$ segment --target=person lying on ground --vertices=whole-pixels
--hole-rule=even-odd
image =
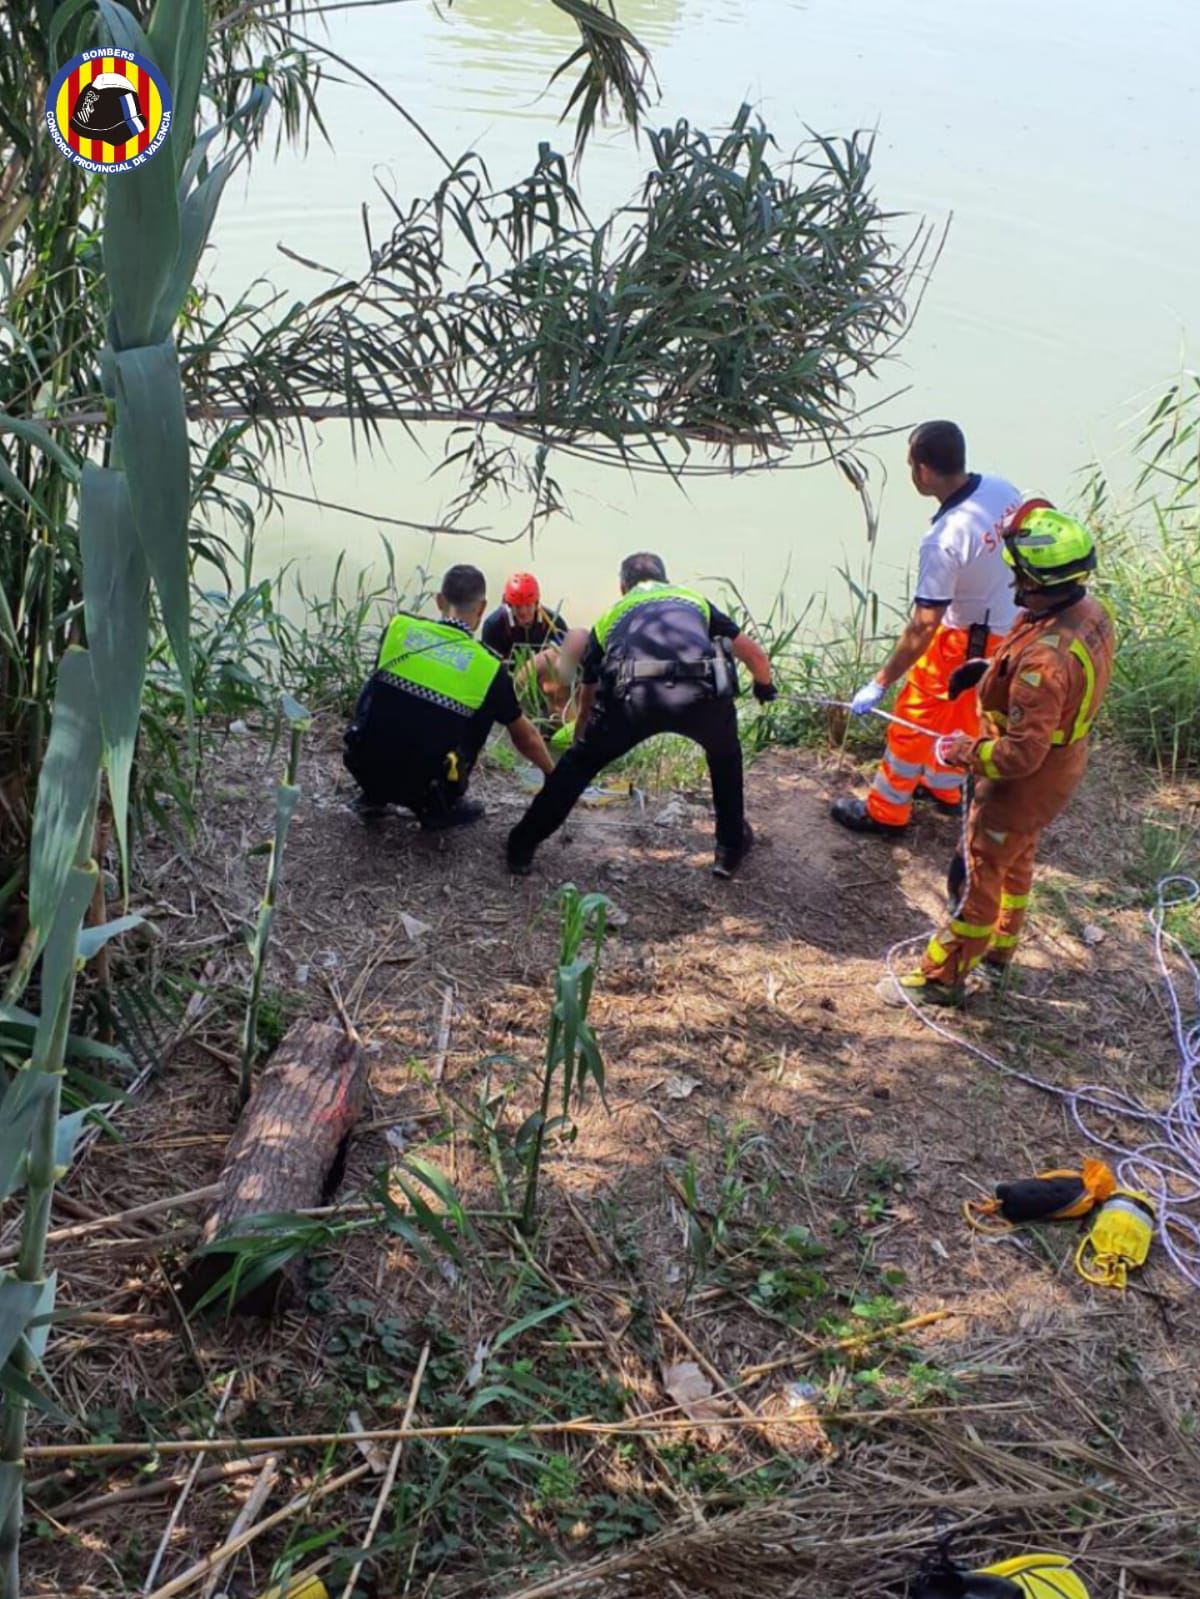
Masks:
[[[362,789],[355,808],[366,819],[378,818],[390,803],[409,809],[427,831],[474,823],[483,813],[483,805],[465,797],[474,764],[494,724],[504,725],[516,750],[545,774],[554,767],[541,735],[520,709],[512,679],[499,657],[473,636],[486,608],[486,579],[474,565],[455,565],[445,573],[436,601],[441,620],[434,621],[401,612],[392,620],[384,636],[376,668],[359,695],[353,722],[344,735],[344,764]]]
[[[1016,602],[1023,610],[992,661],[965,663],[950,688],[975,680],[982,725],[978,738],[960,732],[942,740],[941,760],[950,767],[974,774],[974,794],[966,822],[966,893],[948,923],[930,941],[918,968],[896,981],[889,976],[877,988],[885,1003],[962,1004],[967,977],[977,966],[993,977],[1004,975],[1014,958],[1026,916],[1040,831],[1064,809],[1087,768],[1089,737],[1112,674],[1115,643],[1112,621],[1103,605],[1086,592],[1085,580],[1096,566],[1095,543],[1088,528],[1039,499],[1025,502],[1015,513],[1004,533],[1005,558],[1012,567]]]
[[[753,674],[755,697],[764,703],[776,697],[769,660],[763,648],[699,593],[669,584],[661,557],[647,552],[627,557],[620,569],[620,599],[591,630],[581,670],[582,684],[573,742],[508,839],[507,858],[514,875],[530,872],[537,847],[564,822],[578,799],[601,770],[653,735],[672,731],[700,744],[706,754],[716,815],[715,875],[731,877],[752,845],[753,834],[744,816],[743,770],[735,704],[737,660]]]
[[[1004,563],[1001,528],[1022,497],[1006,479],[966,472],[966,445],[961,429],[951,421],[923,422],[909,438],[908,465],[917,493],[937,499],[940,505],[920,543],[916,588],[910,619],[894,650],[876,676],[855,694],[851,709],[860,716],[877,707],[891,685],[904,680],[894,713],[929,733],[889,724],[886,752],[865,800],[848,794],[834,800],[832,818],[846,828],[887,838],[898,838],[909,823],[914,795],[921,789],[947,814],[960,814],[965,775],[943,765],[935,754],[937,736],[954,732],[979,733],[975,704],[946,698],[950,673],[967,658],[991,655],[1015,617],[1008,571]]]

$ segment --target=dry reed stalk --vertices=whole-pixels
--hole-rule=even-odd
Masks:
[[[47,1243],[59,1244],[89,1237],[98,1233],[116,1231],[130,1223],[175,1209],[184,1208],[218,1197],[222,1190],[222,1184],[213,1184],[204,1188],[150,1202],[96,1219],[53,1230],[47,1234]],[[0,1250],[0,1260],[9,1259],[16,1251],[16,1245]],[[146,1242],[140,1238],[129,1242]]]
[[[435,1084],[440,1084],[443,1080],[450,1038],[455,992],[452,984],[447,986],[444,992],[442,1009],[433,1062],[432,1079]]]
[[[249,1493],[231,1527],[224,1546],[235,1546],[245,1529],[254,1524],[268,1501],[279,1477],[279,1457],[271,1454],[264,1462],[259,1476]],[[212,1599],[222,1575],[236,1555],[236,1546],[231,1553],[220,1560],[215,1560],[205,1580],[202,1599]]]
[[[224,1561],[276,1526],[344,1487],[356,1481],[369,1472],[370,1467],[364,1463],[339,1476],[304,1492],[278,1511],[252,1526],[214,1551],[204,1559],[149,1595],[147,1599],[171,1599],[208,1575],[217,1561]]]
[[[363,1564],[377,1533],[387,1501],[394,1485],[403,1449],[403,1440],[398,1440],[394,1446],[358,1559],[351,1569],[342,1593],[342,1599],[350,1599]],[[411,1385],[402,1424],[406,1428],[411,1424],[431,1347],[427,1342],[423,1347]]]
[[[454,1438],[575,1435],[593,1437],[655,1436],[664,1433],[715,1428],[776,1427],[781,1423],[777,1416],[707,1418],[702,1424],[689,1420],[647,1421],[636,1416],[623,1422],[597,1423],[581,1417],[559,1422],[462,1426],[436,1426],[272,1436],[246,1439],[232,1438],[101,1444],[31,1445],[27,1451],[28,1459],[129,1458],[147,1454],[164,1457],[207,1451],[244,1451],[247,1455],[289,1449],[325,1447],[330,1445]],[[1025,1414],[1033,1408],[1024,1401],[999,1401],[968,1404],[822,1412],[806,1417],[805,1422],[870,1425],[878,1422],[992,1413]]]
[[[193,1467],[171,1512],[143,1586],[143,1595],[152,1590],[173,1534],[187,1500],[200,1477],[204,1455],[201,1451],[196,1456]],[[237,1372],[229,1375],[217,1406],[210,1431],[214,1431],[222,1418],[235,1383]]]
[[[125,1489],[74,1501],[55,1507],[54,1515],[59,1521],[75,1523],[92,1519],[120,1506],[165,1496],[180,1485],[176,1477],[136,1485]],[[194,1486],[201,1486],[249,1474],[257,1469],[258,1461],[250,1457],[215,1465],[190,1473],[185,1485],[194,1478]],[[200,1465],[202,1458],[198,1456],[195,1464]]]
[[[738,1374],[742,1383],[747,1383],[776,1370],[808,1363],[826,1353],[849,1352],[896,1335],[932,1325],[963,1313],[950,1309],[942,1309],[912,1317],[889,1326],[825,1343],[814,1343],[812,1348],[791,1356],[781,1357],[768,1362],[741,1368]]]

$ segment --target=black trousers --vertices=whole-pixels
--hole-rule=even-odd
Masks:
[[[563,824],[586,787],[593,782],[601,770],[653,735],[665,733],[679,734],[702,746],[706,756],[716,816],[716,843],[736,849],[744,837],[744,791],[742,758],[734,700],[696,697],[696,691],[683,685],[670,689],[649,684],[635,687],[626,699],[599,698],[581,738],[569,748],[508,838],[508,850],[517,857],[528,855]]]
[[[343,738],[343,758],[345,766],[362,790],[366,801],[377,804],[392,803],[408,809],[421,821],[436,821],[446,816],[467,792],[470,772],[464,757],[459,761],[460,778],[453,783],[424,760],[413,761],[411,752],[398,751],[393,743],[388,748],[353,726]]]

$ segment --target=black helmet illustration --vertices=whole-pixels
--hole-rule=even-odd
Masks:
[[[101,73],[81,91],[69,119],[70,128],[81,137],[102,140],[112,144],[122,144],[137,137],[146,130],[136,91],[129,79],[118,71]]]

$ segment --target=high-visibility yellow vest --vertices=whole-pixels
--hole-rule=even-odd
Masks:
[[[494,653],[458,626],[399,613],[388,626],[376,671],[401,682],[410,692],[468,716],[480,710],[503,663]]]
[[[595,625],[594,631],[601,648],[605,647],[615,625],[637,607],[666,600],[674,600],[696,609],[704,621],[707,631],[712,609],[703,597],[685,588],[649,580],[638,584],[616,602]]]

